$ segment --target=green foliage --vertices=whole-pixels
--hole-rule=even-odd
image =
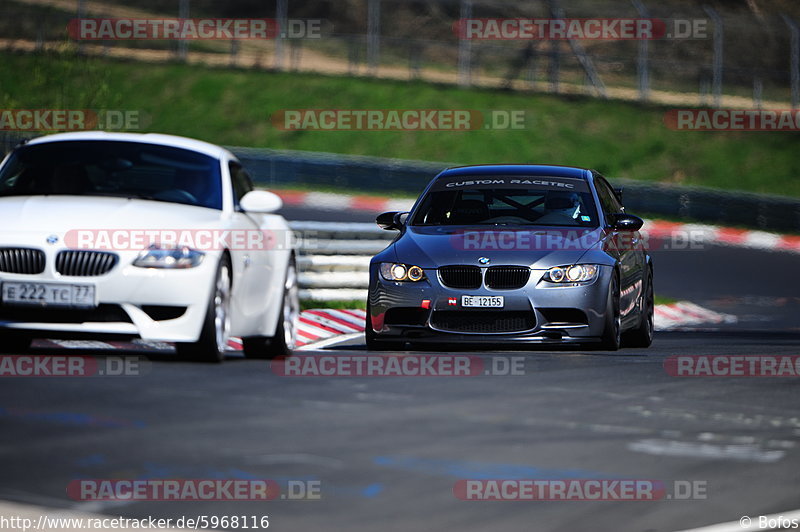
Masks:
[[[147,130],[194,137],[220,144],[290,149],[464,163],[549,163],[597,168],[607,176],[800,196],[800,158],[796,157],[800,139],[798,133],[708,132],[671,131],[663,123],[666,108],[619,101],[478,89],[464,90],[455,87],[425,83],[218,68],[179,64],[149,64],[80,57],[68,54],[3,54],[0,63],[0,102],[4,108],[83,108],[136,110],[149,118],[145,122]],[[422,109],[525,110],[526,128],[518,130],[432,131],[410,132],[384,131],[283,131],[273,126],[269,117],[280,110],[309,108],[368,109]]]

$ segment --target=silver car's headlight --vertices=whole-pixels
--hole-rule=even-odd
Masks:
[[[576,264],[578,265],[561,266],[550,268],[545,273],[543,279],[553,283],[584,283],[593,281],[597,278],[599,271],[599,266],[591,264]]]
[[[408,265],[401,263],[380,263],[380,271],[381,275],[385,280],[392,281],[407,281],[416,282],[421,280],[425,277],[423,269],[418,266],[412,265]]]
[[[157,244],[153,244],[141,251],[133,263],[134,266],[145,268],[176,269],[186,269],[195,267],[200,265],[206,253],[185,247],[177,248],[162,248]]]

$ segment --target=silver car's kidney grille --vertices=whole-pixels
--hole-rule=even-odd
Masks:
[[[46,260],[44,252],[38,249],[26,248],[0,248],[0,271],[7,273],[24,274],[38,274],[44,272]]]
[[[486,286],[491,289],[517,289],[526,285],[530,277],[530,268],[517,266],[495,266],[490,268],[486,271],[485,280]]]
[[[439,268],[439,276],[442,284],[450,288],[463,289],[476,289],[480,287],[482,283],[481,269],[475,266],[463,265],[465,266],[444,266]]]
[[[109,272],[116,264],[118,260],[118,256],[114,253],[95,251],[85,251],[70,250],[59,252],[56,258],[56,271],[62,275],[87,277],[90,276],[98,276]]]

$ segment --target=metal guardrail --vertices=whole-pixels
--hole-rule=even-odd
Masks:
[[[800,232],[800,201],[792,198],[735,191],[726,191],[701,187],[691,187],[644,183],[640,181],[621,179],[611,179],[615,186],[622,186],[624,190],[624,200],[626,208],[630,212],[731,226],[741,226],[779,232]]]
[[[433,176],[451,164],[369,157],[360,157],[323,153],[232,147],[231,149],[251,171],[254,178],[259,184],[269,187],[317,186],[358,190],[367,193],[390,195],[399,192],[416,195],[420,193]],[[623,187],[625,204],[630,212],[642,214],[725,225],[742,226],[777,232],[800,232],[800,200],[786,197],[714,189],[649,183],[625,179],[610,179],[615,185]]]
[[[369,280],[368,268],[371,257],[386,247],[396,235],[396,232],[382,230],[372,223],[337,223],[326,222],[321,229],[319,222],[303,221],[292,221],[289,226],[300,235],[314,235],[310,238],[298,238],[300,248],[297,260],[299,272],[298,278],[301,299],[320,301],[341,300],[366,300]]]

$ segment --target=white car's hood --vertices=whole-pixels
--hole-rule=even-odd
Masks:
[[[125,198],[86,196],[13,196],[0,198],[0,232],[7,233],[45,232],[60,235],[72,230],[85,229],[182,229],[216,227],[222,217],[222,212],[217,210],[180,204]]]

